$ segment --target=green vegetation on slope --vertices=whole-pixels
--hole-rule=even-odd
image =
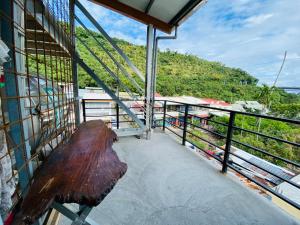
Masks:
[[[157,92],[164,96],[170,96],[191,95],[197,97],[207,97],[219,99],[231,102],[239,100],[257,100],[260,92],[262,91],[262,87],[257,86],[258,80],[243,70],[236,68],[230,68],[218,62],[210,62],[193,55],[179,53],[168,50],[166,51],[159,51],[158,60]],[[145,46],[134,45],[123,40],[115,39],[118,45],[141,71],[145,71]],[[85,31],[81,28],[77,28],[77,36],[85,42],[115,73],[122,74],[116,68],[112,60],[111,61],[104,51],[95,44],[95,40]],[[82,58],[106,81],[113,87],[117,85],[109,75],[105,72],[103,68],[91,55],[78,40],[78,48]],[[289,94],[281,90],[275,89],[272,95],[272,105],[298,103],[300,103],[299,96]],[[95,86],[96,84],[81,68],[79,71],[79,83],[81,88],[88,86]],[[118,60],[130,73],[130,70],[125,63],[104,40],[100,34],[93,32],[97,38]],[[134,88],[126,79],[122,79],[126,84],[134,90]]]
[[[300,131],[299,126],[278,121],[265,119],[261,119],[261,121],[257,118],[249,116],[237,115],[235,122],[235,126],[243,128],[252,131],[257,132],[274,137],[295,143],[300,143]],[[252,146],[266,151],[279,157],[282,157],[289,160],[300,162],[300,154],[299,147],[294,146],[283,142],[260,136],[236,129],[235,128],[233,135],[233,139],[242,143],[245,143]],[[273,158],[264,154],[236,143],[234,143],[234,146],[238,147],[250,153],[259,157],[267,160],[278,165],[282,165],[286,166],[287,165],[280,160],[276,160]],[[227,134],[227,127],[222,126],[224,125],[213,124],[214,129],[219,133],[225,135]],[[213,120],[220,122],[228,124],[229,118],[227,117],[217,117]],[[226,144],[224,139],[222,144]],[[260,123],[260,126],[257,124]]]

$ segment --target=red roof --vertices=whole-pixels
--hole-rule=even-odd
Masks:
[[[211,98],[202,98],[202,100],[207,102],[207,104],[214,105],[226,106],[230,106],[230,104],[224,101]]]

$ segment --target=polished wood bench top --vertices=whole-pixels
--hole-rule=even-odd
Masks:
[[[67,144],[62,145],[55,149],[37,171],[34,175],[34,180],[32,185],[21,206],[21,217],[26,224],[31,224],[48,210],[54,201],[61,203],[76,203],[92,207],[98,205],[107,195],[112,189],[116,183],[125,173],[127,169],[127,165],[121,162],[112,148],[112,144],[117,138],[116,134],[110,129],[99,119],[94,121],[89,121],[80,125],[70,139]]]

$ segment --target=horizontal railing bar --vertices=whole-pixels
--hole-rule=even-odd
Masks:
[[[293,201],[281,194],[275,191],[271,188],[266,185],[263,184],[249,176],[237,169],[233,166],[229,164],[228,163],[228,167],[229,167],[233,170],[245,177],[249,180],[253,182],[259,186],[263,188],[276,196],[288,203],[294,207],[300,210],[300,205]]]
[[[196,104],[191,104],[183,103],[175,101],[169,100],[155,100],[158,101],[163,101],[177,103],[179,104],[192,106],[204,108],[218,110],[216,111],[232,112],[239,114],[244,115],[250,116],[257,117],[274,120],[291,123],[300,125],[300,120],[295,120],[286,118],[282,118],[278,117],[264,115],[253,113],[246,112],[242,112],[234,110],[225,109],[213,107]]]
[[[250,148],[254,150],[262,153],[272,157],[274,158],[282,161],[295,166],[298,167],[300,167],[300,164],[297,163],[293,161],[283,158],[279,156],[274,155],[266,151],[256,147],[246,144],[236,140],[232,139],[232,141],[238,144],[240,144],[244,146],[245,147],[246,147]]]
[[[105,115],[87,115],[87,114],[84,116],[89,117],[114,117],[118,116],[117,114]],[[129,116],[128,114],[119,114],[119,116]],[[134,114],[137,115],[144,115],[142,114]]]
[[[233,165],[235,165],[240,168],[242,168],[246,170],[248,170],[246,171],[253,174],[254,172],[244,166],[241,165],[234,162],[230,163]],[[275,182],[268,180],[268,182],[275,186],[277,185]]]
[[[112,102],[113,102],[113,99],[80,99],[83,101],[92,101],[90,102],[97,101],[102,101],[109,102],[107,101]]]
[[[113,123],[117,124],[117,123],[115,120],[114,122],[110,121],[105,121],[105,123],[113,124]],[[134,122],[136,121],[119,121],[119,123],[125,123]]]
[[[221,163],[222,163],[222,160],[216,156],[211,154],[205,150],[203,149],[195,143],[188,140],[186,140],[197,148],[199,149],[208,155],[212,157]]]
[[[187,114],[203,120],[208,121],[222,125],[227,127],[228,125],[228,124],[216,121],[206,118],[202,118],[196,115],[192,114]]]
[[[277,174],[270,171],[250,161],[234,153],[232,153],[230,152],[231,155],[233,155],[238,158],[258,168],[278,178],[290,184],[299,189],[300,189],[300,185],[278,175]],[[237,165],[242,166],[240,165],[236,163]]]
[[[297,147],[300,147],[300,144],[292,142],[279,138],[271,136],[261,133],[254,131],[253,131],[246,129],[236,126],[232,126],[236,129],[250,133],[260,136],[267,138],[268,138],[278,141],[283,142],[288,144],[293,145]]]
[[[226,136],[218,133],[210,130],[202,127],[194,124],[192,123],[187,122],[189,125],[194,126],[198,128],[206,131],[220,137],[225,138],[226,138]]]
[[[211,122],[224,126],[228,127],[228,124],[221,122],[212,120],[207,118],[203,118],[203,120]]]
[[[215,147],[220,149],[224,151],[225,150],[221,147],[212,142],[209,141],[193,133],[187,130],[186,132],[193,136],[198,138],[207,143],[214,146]]]
[[[109,101],[113,102],[113,99],[104,99],[98,98],[100,99],[80,99],[83,101],[92,101],[90,102],[97,101]],[[125,102],[138,101],[145,101],[143,99],[139,100],[127,99],[123,99],[120,97],[124,103]]]
[[[101,109],[99,110],[104,109],[117,109],[114,107],[105,107],[101,108],[97,107],[85,107],[85,109]],[[141,107],[127,107],[130,109],[134,109],[139,108]]]
[[[171,123],[170,121],[167,121],[167,123],[174,127],[178,128],[178,129],[182,130],[184,129],[180,127]]]
[[[166,115],[177,120],[181,122],[185,122],[183,120],[176,117],[170,115],[166,113]]]
[[[167,129],[179,137],[182,138],[182,136],[181,136],[174,131],[170,129],[166,126],[165,128]]]
[[[94,107],[85,107],[85,109],[117,109],[115,107],[111,108],[112,107],[106,107],[102,108]]]

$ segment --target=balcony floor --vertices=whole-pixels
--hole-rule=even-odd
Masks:
[[[151,140],[137,139],[133,137],[121,138],[118,143],[113,145],[121,160],[128,164],[128,171],[112,191],[99,206],[93,209],[89,216],[88,221],[91,225],[97,224],[112,225],[200,225],[223,225],[268,224],[272,225],[277,224],[283,225],[288,224],[300,224],[274,205],[267,199],[244,185],[233,175],[229,173],[225,175],[221,174],[219,169],[206,160],[189,151],[166,134],[154,132]],[[71,223],[63,216],[59,224],[64,225]]]

